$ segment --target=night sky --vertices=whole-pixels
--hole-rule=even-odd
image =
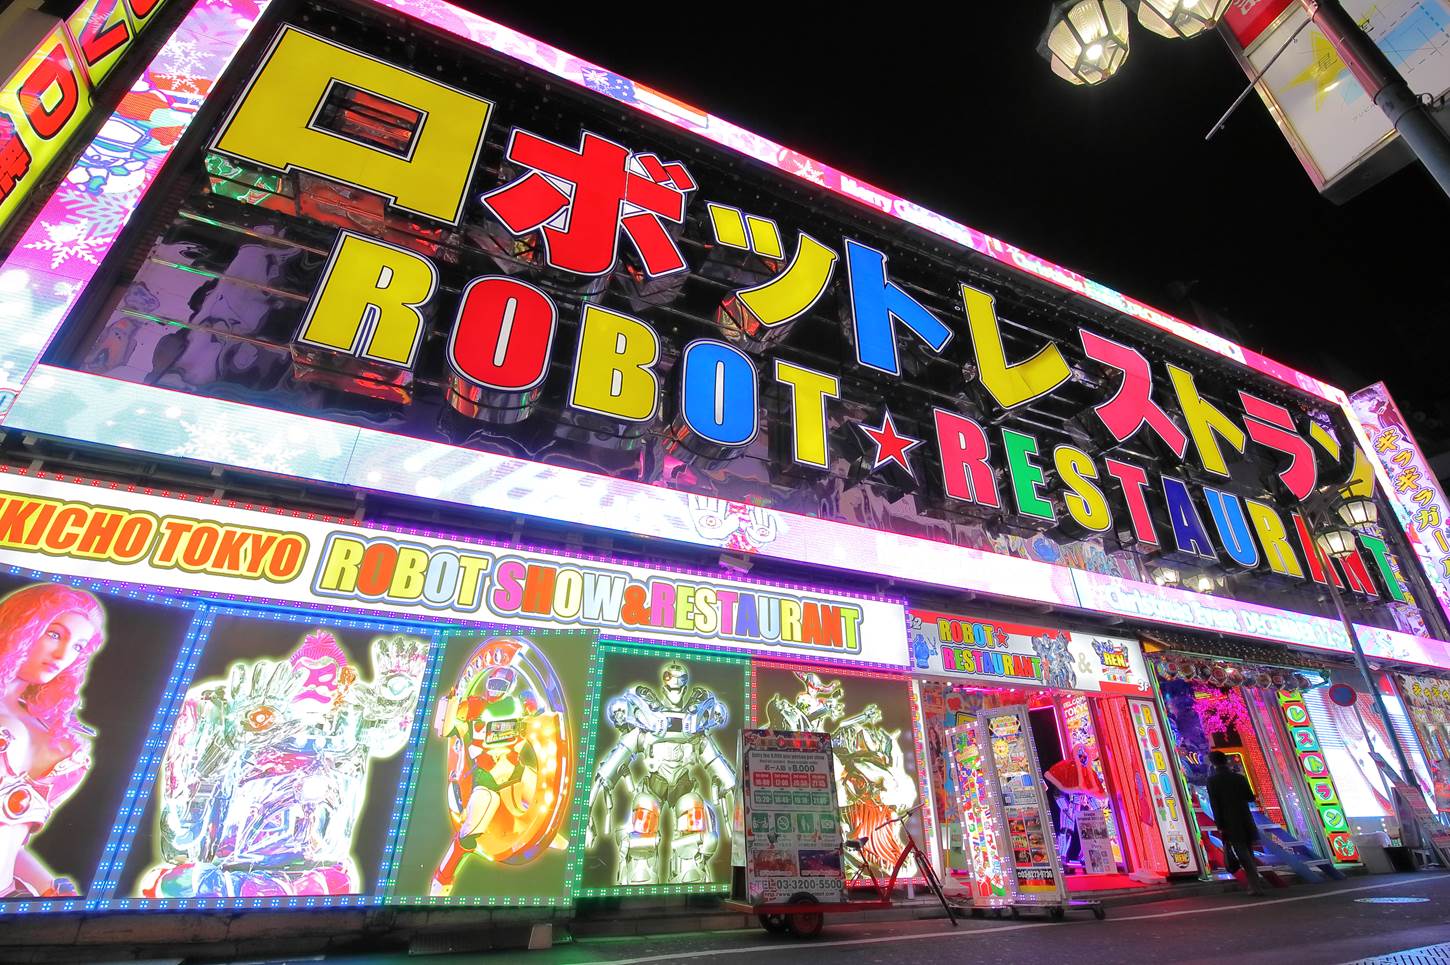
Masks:
[[[977,0],[933,17],[905,5],[898,22],[836,6],[811,4],[570,5],[465,0],[464,6],[1073,269],[1187,320],[1215,327],[1214,315],[1231,320],[1242,343],[1350,390],[1384,378],[1406,409],[1450,415],[1441,341],[1450,289],[1444,226],[1450,203],[1416,164],[1340,207],[1322,199],[1255,94],[1207,144],[1203,137],[1247,82],[1218,35],[1171,42],[1133,24],[1131,57],[1117,76],[1095,90],[1072,86],[1056,78],[1034,49],[1047,19],[1047,0]]]

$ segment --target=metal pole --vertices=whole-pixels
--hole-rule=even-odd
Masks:
[[[1402,771],[1402,779],[1411,786],[1418,786],[1418,781],[1396,731],[1353,624],[1344,609],[1337,585],[1333,559],[1320,547],[1318,528],[1311,512],[1303,514],[1310,527],[1315,550],[1323,557],[1326,565],[1326,583],[1337,614],[1349,638],[1354,659],[1373,699],[1377,713],[1383,722]]]
[[[1375,104],[1380,108],[1409,147],[1446,194],[1450,197],[1450,135],[1436,123],[1428,109],[1411,90],[1388,58],[1343,8],[1338,0],[1300,0],[1308,15]]]

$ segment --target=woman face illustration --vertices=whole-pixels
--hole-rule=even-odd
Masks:
[[[17,678],[28,685],[42,685],[48,683],[67,669],[80,657],[89,643],[97,635],[98,629],[84,614],[68,611],[53,618],[32,645],[27,658],[18,671]]]

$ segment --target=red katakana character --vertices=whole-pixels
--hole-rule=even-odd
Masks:
[[[1086,330],[1080,330],[1081,341],[1088,357],[1121,371],[1123,375],[1122,382],[1111,399],[1095,407],[1094,411],[1115,440],[1122,442],[1133,436],[1145,425],[1151,428],[1180,459],[1185,455],[1188,440],[1185,433],[1152,398],[1152,375],[1148,359],[1136,350]]]
[[[7,115],[0,113],[0,200],[5,199],[14,191],[17,185],[28,173],[31,165],[31,154],[19,136],[14,124]]]
[[[1374,440],[1374,447],[1377,453],[1382,453],[1389,451],[1398,447],[1400,440],[1398,430],[1390,428],[1382,431]]]
[[[1288,408],[1267,401],[1241,390],[1239,396],[1246,412],[1245,427],[1250,438],[1260,444],[1288,455],[1290,460],[1288,465],[1277,474],[1286,487],[1298,500],[1304,500],[1314,489],[1317,478],[1317,469],[1313,452],[1308,442],[1297,431]]]
[[[639,253],[646,272],[654,277],[687,269],[683,257],[659,219],[682,223],[687,195],[697,185],[679,162],[664,163],[654,154],[632,154],[627,148],[585,131],[576,150],[514,128],[506,154],[508,160],[531,169],[527,174],[485,195],[481,201],[515,236],[541,229],[546,262],[553,267],[583,275],[601,275],[614,269],[621,226]]]

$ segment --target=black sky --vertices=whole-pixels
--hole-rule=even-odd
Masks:
[[[1054,77],[1034,49],[1046,19],[1047,0],[973,0],[928,14],[908,3],[894,22],[890,6],[718,3],[695,5],[542,4],[517,0],[470,0],[465,6],[1068,267],[1190,321],[1198,321],[1194,302],[1233,321],[1244,344],[1349,389],[1384,378],[1406,409],[1449,410],[1442,342],[1450,293],[1446,232],[1450,203],[1416,164],[1341,207],[1322,200],[1255,94],[1207,144],[1203,136],[1247,82],[1218,36],[1171,42],[1134,26],[1131,55],[1119,75],[1097,89],[1075,88]]]

